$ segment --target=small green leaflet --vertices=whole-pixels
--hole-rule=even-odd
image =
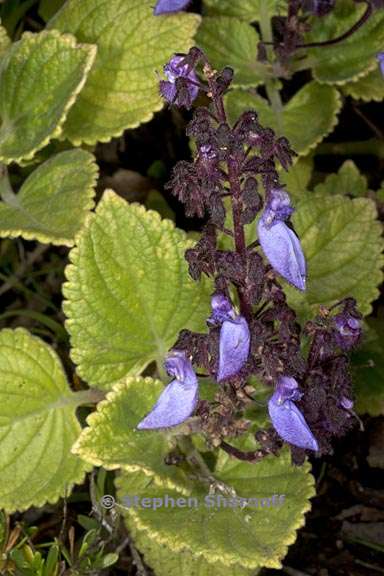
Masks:
[[[338,116],[341,106],[341,100],[337,90],[330,86],[321,85],[316,82],[310,82],[300,89],[283,108],[280,123],[276,115],[265,99],[260,96],[245,91],[235,90],[227,94],[226,101],[230,121],[234,122],[242,112],[252,109],[256,110],[262,125],[272,127],[278,134],[286,137],[295,151],[301,155],[305,155],[328,135],[334,128],[338,120]]]
[[[364,327],[363,338],[362,342],[352,355],[352,371],[354,383],[354,390],[356,397],[356,410],[362,414],[367,413],[373,416],[384,415],[384,335],[381,320],[371,318]]]
[[[0,116],[2,123],[0,129],[0,162],[8,163],[31,159],[37,151],[46,145],[52,138],[60,136],[63,123],[78,94],[83,86],[96,55],[96,47],[92,45],[77,44],[73,36],[60,34],[56,31],[44,31],[38,34],[25,33],[19,41],[14,43],[6,53],[0,65]]]
[[[377,67],[376,54],[383,49],[384,41],[384,10],[375,10],[366,23],[348,38],[337,44],[309,49],[308,52],[314,78],[320,82],[337,84],[342,85],[349,81],[357,79],[366,75],[372,70]],[[357,22],[367,6],[364,2],[358,3],[351,0],[338,0],[330,14],[322,18],[313,18],[312,22],[313,26],[311,32],[306,38],[306,42],[323,41],[336,38],[349,29]]]
[[[64,136],[77,145],[82,143],[93,144],[98,141],[108,142],[113,136],[119,136],[125,129],[134,127],[151,119],[154,113],[162,108],[164,103],[159,93],[158,82],[158,75],[174,52],[187,52],[193,43],[193,38],[200,21],[200,16],[184,13],[162,16],[153,16],[154,0],[68,0],[63,7],[49,23],[49,27],[74,34],[79,41],[96,44],[98,48],[96,61],[85,87],[69,115],[64,128]]]
[[[255,29],[250,25],[235,18],[230,18],[224,17],[208,17],[204,18],[196,37],[196,44],[204,50],[213,66],[219,70],[225,66],[229,66],[233,68],[235,72],[232,85],[234,87],[253,87],[263,82],[264,66],[257,62],[257,45],[259,41],[259,37]]]
[[[372,101],[381,102],[384,98],[384,79],[377,62],[375,68],[365,76],[354,82],[348,82],[342,86],[342,92],[347,95],[365,102]]]
[[[239,1],[229,0],[203,0],[204,14],[211,16],[226,16],[235,17],[248,22],[256,21],[259,19],[260,9],[260,3],[266,0],[243,0]],[[283,15],[286,11],[286,3],[282,0],[268,0],[268,6],[271,15]]]
[[[352,160],[346,160],[336,174],[331,174],[326,178],[324,182],[318,185],[314,189],[315,193],[335,194],[346,195],[354,197],[362,197],[367,195],[368,189],[367,179],[359,171],[357,167]]]
[[[80,459],[70,453],[71,446],[80,434],[80,426],[74,413],[78,403],[76,396],[69,388],[61,362],[52,348],[23,329],[19,328],[15,330],[5,329],[0,332],[0,470],[2,480],[0,486],[0,507],[7,511],[24,510],[32,506],[41,506],[47,502],[55,502],[60,497],[70,493],[72,486],[83,481],[86,467]]]
[[[295,229],[301,241],[308,267],[308,278],[307,289],[303,294],[288,285],[286,291],[291,305],[296,309],[310,313],[307,306],[330,305],[347,296],[351,296],[357,299],[360,311],[364,314],[370,314],[372,301],[378,296],[378,287],[382,280],[383,250],[383,241],[381,237],[381,226],[377,219],[376,205],[373,201],[363,198],[351,199],[341,195],[318,194],[310,193],[301,201],[296,204],[296,211],[292,218]]]
[[[78,365],[79,374],[91,385],[107,388],[128,374],[137,375],[151,362],[155,360],[162,363],[169,348],[174,344],[181,328],[204,329],[206,319],[209,314],[209,299],[210,287],[207,282],[194,283],[189,276],[184,251],[192,244],[186,240],[185,233],[175,228],[171,221],[161,219],[157,212],[147,211],[143,206],[128,203],[111,191],[106,191],[94,214],[90,216],[76,240],[76,246],[70,253],[71,264],[66,270],[68,281],[64,287],[65,298],[64,310],[68,318],[66,326],[71,336],[73,361]]]
[[[0,237],[22,237],[29,240],[36,239],[42,242],[57,244],[72,245],[76,234],[84,222],[86,215],[93,206],[94,189],[98,172],[94,156],[88,152],[79,149],[62,152],[52,157],[40,166],[26,179],[18,193],[10,198],[4,197],[5,202],[0,202]]]

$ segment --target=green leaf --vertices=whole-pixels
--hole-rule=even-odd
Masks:
[[[85,429],[73,450],[87,461],[110,469],[121,467],[125,471],[118,481],[119,509],[124,510],[129,496],[156,498],[168,496],[175,499],[192,497],[198,500],[199,507],[145,509],[131,508],[126,511],[127,527],[138,533],[138,540],[152,565],[161,576],[167,567],[171,576],[180,574],[179,568],[194,556],[193,569],[187,573],[205,575],[217,565],[219,575],[227,575],[225,568],[232,568],[232,574],[244,575],[250,570],[263,566],[278,568],[288,546],[295,538],[295,531],[304,523],[304,514],[309,508],[309,499],[313,494],[313,480],[309,472],[309,466],[297,467],[291,465],[289,451],[284,451],[280,457],[269,457],[256,464],[234,461],[222,452],[213,475],[223,488],[225,497],[233,497],[233,490],[238,497],[256,498],[271,497],[275,494],[286,495],[283,506],[258,509],[253,508],[228,508],[208,509],[203,503],[209,489],[208,485],[197,480],[188,467],[165,465],[164,459],[172,446],[166,434],[156,431],[136,431],[135,426],[152,407],[162,388],[161,383],[147,378],[129,378],[124,382],[119,382],[98,407],[97,412],[88,417],[89,428]],[[168,560],[163,553],[157,561],[156,553],[160,546],[170,555],[180,557],[180,561]]]
[[[371,16],[366,23],[348,38],[335,45],[313,48],[308,50],[314,76],[319,82],[334,83],[341,85],[351,80],[355,80],[368,74],[373,68],[377,67],[376,54],[382,49],[384,42],[384,11],[376,10]],[[351,28],[353,24],[357,22],[366,8],[366,3],[357,3],[352,0],[343,0],[337,2],[333,11],[324,18],[313,18],[313,26],[311,32],[306,39],[307,42],[328,40],[337,37]]]
[[[244,568],[239,564],[226,565],[220,561],[216,561],[213,568],[212,563],[207,562],[204,556],[199,556],[194,552],[184,549],[176,553],[173,549],[163,542],[159,543],[149,538],[147,530],[139,531],[133,522],[127,522],[131,535],[134,541],[135,546],[143,554],[146,564],[154,568],[156,572],[156,576],[178,576],[182,575],[193,576],[227,576],[257,576],[258,570]]]
[[[66,0],[40,0],[38,12],[40,17],[47,23],[58,11],[64,4]]]
[[[384,415],[384,333],[382,320],[370,319],[368,324],[369,330],[364,332],[363,342],[352,355],[352,365],[354,381],[354,390],[356,398],[356,409],[360,414],[367,413],[373,416]]]
[[[336,174],[331,174],[326,178],[324,182],[316,186],[314,190],[315,193],[349,195],[354,197],[367,196],[368,188],[367,180],[364,176],[360,174],[359,170],[352,160],[345,161]]]
[[[69,150],[56,155],[38,167],[27,179],[23,184],[18,194],[11,197],[8,203],[0,202],[0,237],[22,237],[29,240],[34,239],[55,244],[72,245],[75,235],[80,229],[84,222],[86,215],[93,206],[94,189],[98,172],[93,155],[83,150]]]
[[[310,82],[298,91],[284,107],[281,118],[282,130],[280,131],[276,115],[265,99],[257,95],[253,95],[247,92],[236,90],[229,93],[226,98],[227,109],[231,121],[234,122],[240,114],[246,110],[255,109],[259,115],[260,121],[263,125],[272,128],[281,135],[287,137],[291,145],[298,154],[305,155],[328,135],[339,121],[337,117],[341,107],[341,100],[337,90],[331,86],[320,85],[316,82]]]
[[[63,289],[67,299],[63,307],[68,318],[67,328],[70,333],[73,348],[72,357],[78,368],[79,374],[91,385],[106,388],[128,374],[139,374],[153,359],[162,362],[167,351],[174,343],[182,328],[202,329],[209,312],[209,287],[206,282],[195,283],[189,277],[183,251],[192,244],[187,242],[185,233],[176,229],[171,221],[161,219],[157,213],[136,204],[129,204],[111,191],[106,191],[96,210],[96,215],[91,216],[77,238],[77,247],[69,254],[72,264],[67,269],[68,282]]]
[[[291,306],[308,312],[308,306],[329,305],[347,296],[351,296],[357,299],[360,311],[367,315],[371,309],[371,303],[378,295],[378,286],[382,280],[383,251],[383,241],[381,237],[381,224],[376,220],[377,214],[374,202],[368,199],[358,198],[352,200],[344,196],[332,196],[321,194],[308,194],[306,198],[298,203],[292,219],[297,233],[301,240],[308,267],[308,280],[307,289],[303,294],[288,286],[286,290]]]
[[[379,102],[384,100],[384,78],[377,64],[376,64],[375,68],[365,76],[354,82],[349,82],[342,86],[342,91],[345,95],[367,102],[372,100]]]
[[[0,57],[1,59],[7,50],[11,42],[8,36],[6,29],[0,24]]]
[[[311,180],[314,162],[312,155],[310,155],[300,157],[292,167],[287,171],[281,170],[280,177],[282,183],[286,185],[290,195],[295,202],[306,194]]]
[[[259,37],[255,29],[250,25],[235,18],[221,17],[205,17],[198,31],[196,38],[196,44],[204,50],[211,63],[215,68],[220,69],[226,66],[231,66],[235,72],[232,86],[243,87],[253,87],[263,82],[263,75],[264,65],[257,62],[257,45],[259,41]]]
[[[134,127],[151,119],[154,113],[162,108],[164,103],[159,93],[157,71],[161,71],[164,65],[174,52],[186,52],[193,43],[192,38],[201,19],[196,15],[183,13],[164,16],[153,16],[153,0],[89,0],[69,0],[49,24],[49,27],[72,33],[82,42],[96,43],[98,48],[96,61],[85,87],[68,117],[64,130],[64,136],[77,145],[83,142],[93,144],[98,141],[108,142],[113,136],[120,136],[125,129]]]
[[[82,88],[95,57],[96,49],[93,45],[77,44],[72,36],[60,34],[56,31],[44,31],[38,34],[25,33],[20,41],[13,44],[2,60],[0,71],[0,115],[2,122],[0,129],[0,161],[5,163],[18,162],[32,158],[37,151],[47,144],[49,140],[60,135],[63,123],[78,94]]]
[[[248,22],[256,21],[259,19],[260,9],[260,5],[263,0],[241,0],[241,2],[235,2],[232,0],[204,0],[203,4],[205,13],[210,16],[224,16],[235,17]],[[268,0],[268,8],[271,15],[280,14],[284,14],[286,11],[284,4],[279,0]]]
[[[69,388],[61,362],[52,348],[23,329],[19,328],[15,330],[5,329],[0,332],[0,373],[1,377],[0,400],[0,468],[2,480],[0,486],[0,507],[8,511],[23,510],[31,506],[41,506],[47,502],[55,502],[59,497],[69,493],[73,485],[82,481],[84,477],[85,467],[82,461],[70,453],[70,448],[79,435],[80,427],[75,415],[75,410],[78,403],[76,396]]]

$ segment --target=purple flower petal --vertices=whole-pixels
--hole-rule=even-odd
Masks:
[[[154,429],[175,426],[185,421],[192,414],[196,407],[198,400],[198,381],[190,361],[186,356],[185,351],[173,350],[168,356],[165,362],[165,368],[170,375],[175,376],[174,380],[168,384],[161,394],[153,408],[137,426],[137,429]]]
[[[282,403],[286,400],[291,400],[293,401],[298,400],[302,397],[303,393],[298,389],[298,384],[296,380],[292,377],[285,376],[281,376],[278,381],[278,383],[275,392],[278,404]]]
[[[361,323],[359,319],[354,317],[348,311],[344,311],[334,317],[334,320],[336,328],[336,340],[338,345],[344,350],[348,350],[354,347],[360,340],[362,333]]]
[[[247,322],[244,317],[239,316],[234,320],[225,320],[222,325],[220,332],[219,355],[219,366],[217,380],[221,381],[238,373],[247,361],[249,355],[250,343],[250,332]]]
[[[180,64],[184,59],[186,55],[174,55],[164,67],[164,72],[167,79],[166,81],[162,80],[160,82],[160,93],[169,103],[189,108],[198,95],[199,90],[198,83],[198,79],[193,69],[192,69],[186,64],[180,66]],[[178,78],[179,80],[182,84],[182,86],[177,85]]]
[[[295,233],[282,221],[278,220],[274,222],[269,226],[264,220],[263,215],[258,222],[258,233],[260,245],[273,268],[290,283],[300,290],[305,290],[306,284],[306,265],[300,242]]]
[[[379,52],[376,57],[378,57],[377,58],[379,65],[382,76],[384,77],[384,52]]]
[[[158,15],[180,11],[187,7],[191,0],[158,0],[154,9],[154,15]]]
[[[222,324],[226,320],[236,319],[236,315],[231,302],[224,294],[218,293],[212,296],[211,301],[212,315],[207,319],[208,324]]]
[[[317,441],[310,430],[304,417],[292,400],[286,400],[282,401],[278,391],[275,392],[268,401],[268,409],[271,420],[274,427],[277,432],[282,439],[291,444],[302,448],[317,451],[319,448]]]

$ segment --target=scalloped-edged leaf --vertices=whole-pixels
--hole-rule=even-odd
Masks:
[[[361,174],[355,163],[351,160],[347,160],[342,165],[336,174],[331,174],[326,178],[324,182],[318,185],[314,189],[314,193],[347,195],[354,197],[366,196],[368,189],[367,178]]]
[[[235,17],[248,22],[258,21],[260,12],[260,3],[266,0],[243,0],[239,1],[227,0],[203,0],[204,14],[211,16],[224,16]],[[284,4],[281,0],[268,0],[268,9],[271,15],[279,14],[280,15],[285,13],[286,11]]]
[[[308,267],[308,278],[307,289],[303,294],[287,286],[286,291],[293,307],[306,312],[308,306],[329,305],[349,295],[357,299],[360,311],[364,314],[370,313],[372,301],[378,296],[378,287],[383,277],[381,269],[384,261],[382,254],[384,245],[381,236],[381,226],[377,219],[376,205],[372,200],[362,198],[352,199],[341,195],[308,194],[305,199],[296,204],[296,211],[292,218],[297,233],[301,240]]]
[[[0,23],[0,59],[4,55],[9,46],[11,42],[7,33],[7,31]]]
[[[2,480],[0,484],[0,507],[8,511],[23,510],[33,505],[40,506],[47,502],[54,502],[65,494],[69,494],[73,485],[83,480],[86,467],[83,461],[69,452],[71,447],[79,435],[81,429],[75,415],[75,410],[78,403],[76,396],[69,388],[61,362],[52,348],[23,329],[19,328],[15,330],[5,329],[0,332],[0,470]]]
[[[210,487],[194,479],[188,468],[164,464],[164,458],[172,446],[167,440],[167,435],[158,431],[135,431],[135,427],[146,412],[150,410],[161,389],[161,384],[148,378],[131,378],[117,384],[98,407],[97,412],[88,417],[89,428],[85,429],[74,448],[75,452],[89,462],[111,468],[123,467],[124,474],[118,481],[119,504],[127,507],[127,496],[155,498],[195,498],[199,503],[198,507],[144,509],[132,508],[126,511],[127,528],[139,533],[138,544],[148,538],[154,547],[161,545],[171,554],[180,555],[180,562],[166,562],[164,555],[157,561],[155,547],[146,558],[161,575],[167,566],[170,576],[179,576],[178,570],[192,555],[200,562],[192,563],[190,573],[202,576],[217,565],[219,575],[226,575],[225,568],[232,568],[232,573],[244,575],[260,566],[279,567],[288,545],[295,540],[295,531],[304,523],[304,514],[309,508],[309,499],[313,494],[313,480],[307,464],[302,467],[291,466],[289,451],[285,451],[278,457],[269,457],[256,464],[234,461],[222,453],[213,474],[218,482],[224,483],[224,497],[231,498],[234,490],[238,497],[269,498],[276,494],[285,496],[284,505],[265,508],[208,508],[204,503]],[[144,542],[143,551],[149,553]]]
[[[208,17],[204,18],[196,36],[196,44],[203,49],[213,66],[218,69],[228,66],[232,67],[235,73],[232,86],[236,87],[253,87],[263,82],[263,72],[264,66],[257,62],[257,45],[259,41],[259,37],[255,29],[247,23],[235,18],[231,18],[222,16],[224,17]]]
[[[92,45],[78,44],[73,36],[60,34],[56,31],[44,31],[38,34],[25,33],[20,40],[12,45],[2,60],[0,70],[0,117],[2,122],[0,129],[0,161],[7,163],[29,159],[51,139],[60,135],[63,123],[78,94],[82,88],[95,58],[96,47]]]
[[[26,180],[17,194],[11,199],[11,203],[0,202],[0,237],[22,237],[29,240],[34,239],[47,243],[72,245],[76,234],[84,223],[86,215],[93,206],[94,189],[98,171],[94,156],[89,152],[82,150],[69,150],[55,155],[37,168]]]
[[[384,100],[384,79],[378,64],[374,69],[365,76],[354,82],[349,82],[342,86],[342,92],[346,95],[366,102],[371,101],[375,101],[379,102]]]
[[[125,129],[134,127],[151,119],[154,113],[163,107],[164,102],[159,93],[157,72],[161,71],[164,65],[174,52],[185,52],[190,48],[200,19],[197,15],[182,13],[160,16],[153,16],[153,0],[83,0],[68,0],[60,11],[49,23],[49,27],[74,34],[80,42],[96,43],[98,48],[96,61],[85,87],[69,115],[64,128],[64,136],[77,145],[83,142],[93,144],[98,141],[108,142],[112,137],[120,135]]]
[[[364,332],[363,342],[352,355],[352,364],[354,384],[354,390],[356,397],[355,409],[361,414],[367,413],[373,416],[384,415],[384,333],[382,320],[370,319],[368,324],[369,330]]]
[[[287,137],[291,145],[298,154],[305,155],[328,135],[339,121],[337,117],[341,107],[341,101],[338,91],[331,86],[321,85],[316,82],[311,82],[302,87],[285,105],[281,116],[282,134]],[[270,127],[279,132],[279,124],[275,114],[265,99],[260,96],[251,94],[245,91],[236,90],[230,92],[226,98],[227,109],[231,122],[235,121],[240,114],[246,110],[252,109],[256,110],[263,125]]]
[[[161,219],[158,213],[146,210],[143,206],[128,203],[111,191],[106,191],[94,214],[90,217],[77,238],[77,247],[70,252],[71,265],[67,269],[68,283],[63,287],[66,300],[64,310],[68,318],[67,328],[71,336],[73,361],[78,365],[79,374],[91,385],[106,388],[128,374],[138,374],[153,360],[162,362],[167,351],[174,343],[182,328],[202,329],[209,313],[208,282],[195,283],[189,278],[184,252],[190,245],[183,231],[176,229],[171,221]]]
[[[313,48],[308,51],[312,65],[312,72],[317,81],[327,83],[335,83],[341,85],[353,79],[365,76],[371,70],[377,66],[376,55],[382,48],[384,44],[384,10],[376,10],[371,16],[366,23],[348,38],[335,45]],[[366,3],[358,3],[351,0],[337,1],[334,9],[330,14],[322,18],[314,18],[311,33],[307,35],[306,42],[330,40],[337,37],[351,28],[353,24],[357,22],[366,8]]]
[[[133,472],[138,469],[143,470],[146,474],[151,474],[153,462],[157,462],[164,475],[172,468],[164,464],[163,460],[169,448],[165,435],[155,431],[144,432],[135,430],[136,426],[147,412],[151,409],[164,387],[161,381],[137,376],[139,377],[129,377],[115,385],[112,391],[108,392],[106,399],[100,402],[97,407],[97,411],[88,416],[87,420],[88,426],[82,432],[72,451],[91,464],[109,469],[123,468]]]
[[[146,564],[152,567],[156,570],[156,576],[178,576],[182,575],[195,576],[237,576],[255,576],[259,573],[253,569],[245,569],[239,564],[234,564],[227,566],[220,561],[216,561],[213,565],[207,562],[203,556],[197,556],[195,552],[191,552],[185,549],[181,552],[175,553],[170,547],[163,543],[158,543],[149,538],[146,531],[137,530],[133,523],[129,523],[129,530],[136,546],[143,555]]]
[[[312,175],[314,163],[312,155],[305,156],[299,157],[293,166],[292,165],[288,171],[281,170],[280,177],[282,183],[286,185],[290,195],[295,202],[305,195],[308,189]]]

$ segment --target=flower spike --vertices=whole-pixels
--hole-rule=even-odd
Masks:
[[[293,401],[300,399],[302,394],[298,389],[298,384],[294,378],[284,376],[279,378],[276,390],[269,400],[268,405],[268,411],[274,427],[281,438],[292,445],[311,450],[318,451],[319,447],[317,441],[310,430],[304,417]]]
[[[155,429],[175,426],[183,422],[190,417],[196,407],[198,400],[198,381],[190,361],[183,351],[174,350],[169,354],[165,364],[165,368],[170,375],[176,377],[166,387],[161,394],[153,408],[137,426],[137,429]]]

